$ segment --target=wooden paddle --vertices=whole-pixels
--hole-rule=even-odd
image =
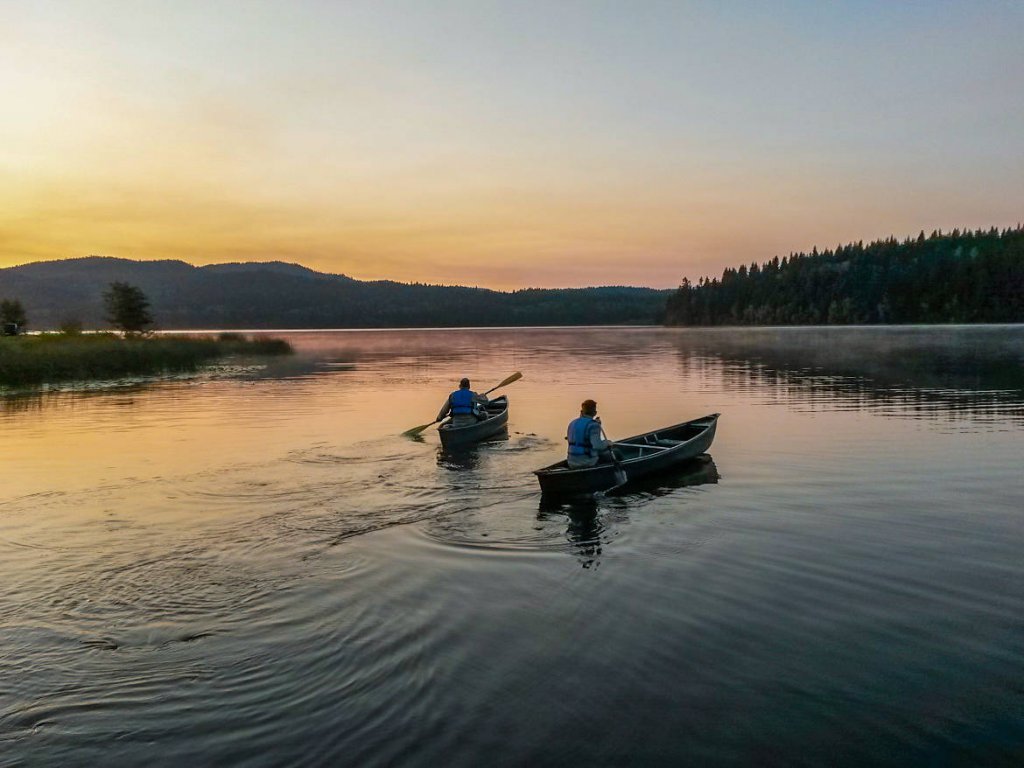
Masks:
[[[616,476],[617,484],[605,492],[607,493],[620,487],[628,482],[628,477],[623,466],[615,453],[614,442],[607,435],[603,428],[603,423],[600,428],[604,439],[612,443],[609,452],[616,470]]]
[[[508,385],[523,378],[523,374],[520,372],[515,372],[498,384],[482,394],[485,396],[500,388]]]
[[[483,393],[485,396],[500,388],[508,385],[523,378],[523,374],[517,371],[492,388]],[[443,420],[444,419],[437,419],[420,426],[415,427],[402,433],[402,436],[413,437],[418,435],[431,426]]]

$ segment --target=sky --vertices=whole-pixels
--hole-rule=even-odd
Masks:
[[[789,252],[940,228],[1013,226],[1024,218],[1024,2],[1000,2],[686,2],[573,0],[354,2],[0,0],[0,266],[90,255],[146,259],[175,258],[197,264],[280,259],[354,277],[508,288],[621,284],[663,287]]]

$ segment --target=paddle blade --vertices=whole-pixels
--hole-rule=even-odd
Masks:
[[[431,426],[437,422],[433,421],[426,424],[412,428],[402,433],[402,436],[411,437],[417,436]]]
[[[495,389],[506,386],[522,378],[523,378],[523,374],[517,371],[501,382],[495,387]]]
[[[483,393],[485,395],[489,394],[494,391],[517,381],[523,377],[522,373],[517,371],[492,388]]]

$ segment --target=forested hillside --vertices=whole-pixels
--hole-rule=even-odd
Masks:
[[[695,285],[686,280],[669,300],[666,310],[667,325],[733,325],[1024,322],[1024,226],[1015,229],[939,232],[899,241],[895,238],[840,246],[833,250],[795,254],[724,271],[721,279],[702,279]]]
[[[27,311],[30,329],[54,328],[71,320],[90,328],[106,327],[101,296],[111,281],[124,281],[141,288],[152,302],[152,312],[160,329],[215,328],[342,328],[532,325],[660,324],[669,291],[626,287],[606,287],[575,289],[529,289],[507,292],[465,287],[359,281],[342,275],[320,273],[298,265],[279,262],[224,264],[197,267],[181,261],[137,261],[115,258],[91,257],[0,268],[0,299],[20,299]]]

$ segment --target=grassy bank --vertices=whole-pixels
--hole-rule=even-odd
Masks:
[[[288,343],[280,339],[260,338],[249,339],[239,334],[223,334],[219,337],[162,336],[138,338],[125,338],[112,334],[43,334],[35,336],[0,337],[0,387],[21,386],[75,380],[104,380],[132,376],[194,371],[203,365],[231,355],[282,355],[293,351]]]

